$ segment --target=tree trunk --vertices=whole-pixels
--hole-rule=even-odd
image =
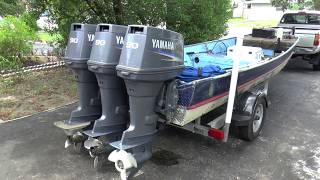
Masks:
[[[124,25],[122,24],[124,24],[123,15],[123,9],[121,0],[113,0],[113,9],[115,14],[115,18],[116,24]]]

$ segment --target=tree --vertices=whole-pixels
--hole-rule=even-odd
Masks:
[[[24,9],[24,5],[21,1],[17,0],[1,0],[0,3],[0,16],[13,15],[18,15],[24,12],[25,8]]]
[[[320,0],[313,0],[314,9],[316,10],[320,10]]]
[[[292,3],[292,0],[271,0],[273,6],[280,7],[284,11],[288,9],[299,10],[305,9],[305,8],[309,9],[314,8],[314,4],[318,2],[319,6],[318,10],[320,7],[320,0],[297,0],[296,3]]]
[[[277,7],[281,7],[282,11],[284,11],[288,9],[290,5],[290,0],[271,0],[272,5]]]
[[[80,1],[76,0],[29,0],[29,4],[31,9],[34,13],[39,15],[45,11],[48,12],[52,22],[57,23],[59,27],[52,31],[61,34],[64,40],[64,44],[66,43],[65,39],[67,38],[70,26],[71,23],[78,22],[87,23],[91,23],[95,24],[100,23],[123,24],[123,25],[132,24],[143,24],[156,25],[160,24],[163,20],[165,9],[163,5],[163,1],[159,0],[150,0],[146,1],[142,0],[134,0],[136,1],[128,0],[84,0]]]
[[[179,32],[183,34],[187,43],[197,42],[206,40],[210,40],[218,37],[224,32],[226,27],[225,25],[231,14],[230,11],[230,0],[204,0],[200,1],[192,0],[109,0],[84,0],[80,1],[76,0],[29,0],[29,5],[36,14],[40,14],[45,11],[48,11],[52,20],[58,24],[58,28],[53,31],[62,34],[65,43],[69,32],[70,24],[74,22],[93,23],[107,23],[127,25],[130,24],[139,24],[155,26],[164,25],[169,29]]]

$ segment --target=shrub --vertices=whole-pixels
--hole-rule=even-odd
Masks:
[[[227,27],[227,22],[230,17],[232,13],[230,0],[203,0],[199,1],[189,0],[176,0],[174,1],[168,1],[167,7],[167,11],[166,24],[168,29],[181,33],[183,35],[185,40],[185,44],[189,44],[211,40],[216,39],[221,37],[225,31]]]
[[[20,19],[28,25],[31,29],[31,30],[36,31],[38,31],[38,28],[36,19],[37,19],[36,15],[29,13],[25,12],[21,15]]]
[[[21,67],[22,65],[21,59],[20,61],[17,57],[4,58],[6,57],[0,56],[0,70],[9,69],[17,69]]]
[[[0,23],[0,69],[6,69],[20,67],[23,62],[23,56],[29,53],[32,47],[31,41],[35,38],[35,32],[22,20],[16,17],[12,16],[6,16]]]

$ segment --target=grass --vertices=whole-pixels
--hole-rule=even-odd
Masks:
[[[245,19],[238,17],[236,18],[232,18],[228,20],[228,23],[235,23],[247,21]]]
[[[75,101],[77,99],[76,90],[76,84],[73,79],[73,76],[71,71],[65,67],[60,67],[62,68],[58,68],[45,71],[33,72],[17,76],[5,78],[0,78],[0,119],[4,121],[20,117],[42,111],[59,106]]]
[[[60,34],[51,34],[47,32],[37,32],[37,37],[38,35],[39,40],[47,42],[55,42],[59,40],[61,38],[62,38]]]
[[[243,27],[248,28],[252,28],[269,27],[273,27],[277,25],[278,21],[279,20],[265,20],[251,21],[247,21],[242,19],[242,21],[237,18],[238,20],[229,21],[229,28],[241,28]]]

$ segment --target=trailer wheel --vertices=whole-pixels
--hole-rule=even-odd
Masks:
[[[254,110],[249,123],[248,126],[239,126],[239,134],[241,139],[248,141],[252,141],[259,136],[260,133],[265,119],[266,111],[266,104],[264,99],[260,98],[259,98],[254,108]]]
[[[313,65],[313,71],[320,71],[320,65]]]

